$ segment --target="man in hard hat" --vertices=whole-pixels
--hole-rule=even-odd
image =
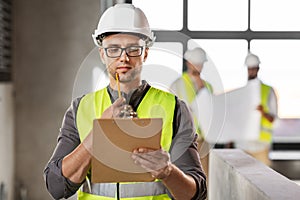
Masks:
[[[265,84],[260,80],[257,77],[258,72],[260,68],[259,67],[260,61],[258,56],[254,54],[250,53],[246,56],[245,63],[246,67],[247,65],[248,71],[248,85],[250,84],[255,88],[260,88],[260,103],[257,107],[257,109],[261,114],[261,129],[259,137],[259,140],[263,142],[270,143],[272,138],[272,124],[277,115],[277,98],[274,90],[272,87]]]
[[[110,82],[107,87],[74,100],[65,115],[58,139],[58,143],[53,154],[44,171],[45,179],[48,191],[56,199],[71,197],[78,190],[78,199],[130,199],[134,200],[155,199],[205,199],[207,195],[206,178],[201,166],[196,143],[197,135],[194,131],[193,119],[185,103],[172,94],[152,87],[145,81],[141,79],[141,72],[143,63],[150,52],[149,48],[155,40],[154,36],[149,27],[147,19],[142,11],[130,4],[118,4],[106,10],[100,19],[98,26],[93,35],[94,42],[99,48],[101,60],[107,67]],[[164,118],[161,139],[161,149],[155,151],[144,147],[139,147],[133,150],[132,158],[135,163],[150,172],[156,180],[152,182],[100,183],[93,183],[90,181],[91,155],[91,132],[93,120],[97,118],[118,118],[126,100],[136,112],[139,118],[149,118],[153,114]],[[123,98],[118,96],[117,81],[120,81],[120,88]]]
[[[203,71],[204,64],[207,60],[206,52],[200,47],[197,47],[191,50],[187,50],[184,54],[184,62],[186,66],[187,70],[183,72],[182,76],[173,82],[170,87],[171,92],[172,92],[185,101],[191,107],[198,93],[208,93],[209,95],[213,93],[213,89],[210,83],[209,83],[202,78],[201,75],[202,69]],[[198,125],[198,121],[196,117],[199,113],[193,113],[194,117],[195,124],[197,125],[197,129],[198,133],[201,133],[200,127]]]
[[[171,87],[171,91],[175,93],[178,97],[184,100],[189,104],[194,100],[197,94],[197,93],[203,89],[207,89],[208,91],[212,92],[212,86],[206,81],[202,79],[201,74],[204,64],[207,60],[206,53],[202,48],[198,47],[191,50],[187,50],[184,55],[184,61],[187,68],[188,69],[184,72],[183,72],[182,76],[172,83]]]

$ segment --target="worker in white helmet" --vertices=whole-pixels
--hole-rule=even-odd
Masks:
[[[184,62],[187,69],[181,76],[170,85],[170,90],[180,98],[184,100],[191,107],[192,103],[193,105],[197,94],[202,93],[206,93],[213,94],[213,89],[210,83],[209,83],[202,78],[201,73],[203,69],[205,62],[207,62],[207,56],[205,51],[201,47],[197,47],[191,50],[187,50],[184,55]],[[197,132],[201,134],[201,130],[198,124],[198,121],[196,117],[199,113],[193,113],[194,117],[195,124],[197,125]]]
[[[263,142],[270,143],[271,143],[272,135],[272,124],[275,119],[277,115],[277,98],[274,89],[270,86],[265,84],[260,80],[257,77],[258,72],[260,68],[259,66],[260,64],[260,60],[258,56],[249,52],[249,53],[246,57],[245,62],[245,66],[247,66],[248,70],[248,85],[252,84],[252,87],[261,89],[260,90],[260,97],[261,103],[257,106],[257,110],[261,113],[261,129],[259,137],[259,140]]]
[[[206,199],[207,193],[205,174],[202,169],[197,148],[197,135],[194,131],[193,119],[185,103],[172,94],[152,87],[145,81],[141,79],[142,66],[150,52],[149,48],[153,43],[155,38],[148,24],[147,18],[141,10],[130,4],[118,4],[106,10],[101,17],[97,28],[92,36],[95,43],[99,48],[100,57],[107,69],[110,82],[107,87],[75,99],[65,114],[59,136],[58,143],[53,154],[44,171],[45,179],[48,191],[55,199],[68,198],[78,191],[78,199],[91,199],[95,200],[124,199],[138,200],[151,199]],[[118,118],[125,104],[131,105],[139,118],[149,118],[153,116],[163,118],[163,125],[161,139],[161,149],[155,151],[145,147],[137,147],[131,152],[133,161],[151,174],[155,181],[151,182],[98,183],[90,182],[90,172],[92,156],[91,149],[92,141],[91,131],[94,118]],[[102,145],[101,140],[98,145]],[[111,152],[103,152],[108,154]]]

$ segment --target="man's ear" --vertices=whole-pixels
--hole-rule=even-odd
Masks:
[[[146,46],[144,54],[144,58],[143,62],[146,62],[148,56],[148,52],[149,48],[147,47]]]
[[[103,64],[105,64],[105,60],[104,58],[105,54],[104,56],[105,51],[104,53],[105,50],[102,48],[97,49],[99,50],[100,58]]]

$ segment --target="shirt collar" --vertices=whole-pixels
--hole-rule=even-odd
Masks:
[[[121,95],[126,99],[126,103],[129,104],[130,100],[133,96],[140,96],[147,87],[149,84],[144,80],[142,80],[142,84],[137,88],[129,92],[128,94],[121,91]],[[118,93],[118,91],[113,89],[113,88],[109,87],[111,86],[109,84],[107,87],[110,94],[113,100],[113,102],[117,99],[119,98]]]

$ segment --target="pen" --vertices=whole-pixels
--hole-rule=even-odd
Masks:
[[[116,73],[116,78],[118,90],[118,94],[119,98],[121,97],[120,86],[119,79],[119,75],[120,74]]]

